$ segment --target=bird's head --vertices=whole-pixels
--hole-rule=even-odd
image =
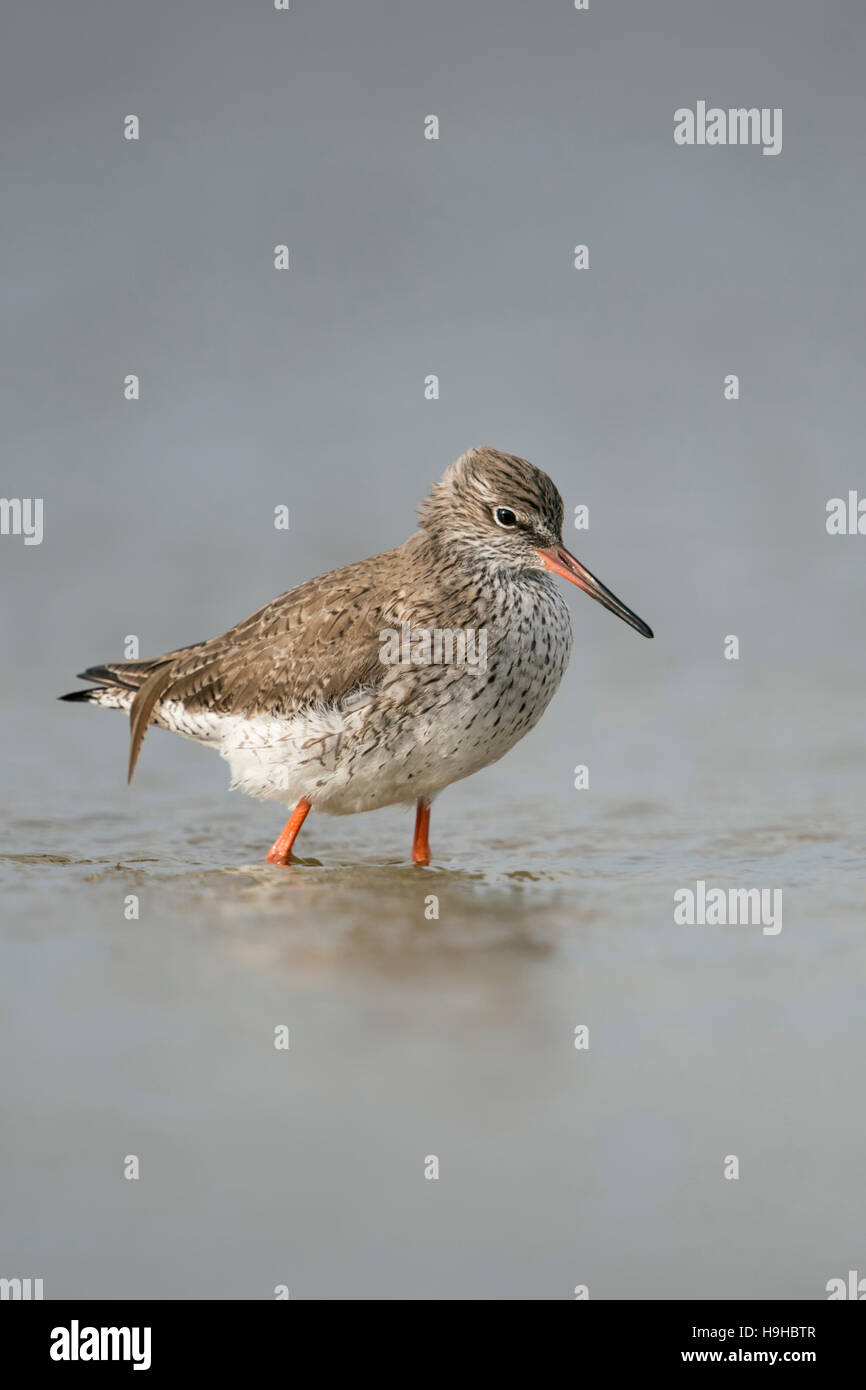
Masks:
[[[526,460],[483,446],[464,453],[442,476],[420,508],[420,523],[444,561],[459,554],[475,566],[502,573],[549,571],[568,579],[645,636],[652,637],[652,630],[585,568],[562,544],[563,508],[562,498],[550,477]]]

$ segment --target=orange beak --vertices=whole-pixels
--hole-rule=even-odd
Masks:
[[[536,552],[545,568],[572,582],[607,609],[626,622],[647,638],[653,638],[653,631],[579,562],[564,546],[558,545],[545,549],[540,549]]]

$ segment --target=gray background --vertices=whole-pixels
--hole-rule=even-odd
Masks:
[[[862,1051],[864,538],[826,536],[825,502],[863,483],[864,14],[858,3],[729,3],[519,4],[512,0],[321,3],[85,3],[6,7],[1,60],[3,495],[45,498],[44,544],[1,538],[6,916],[0,1041],[16,1065],[5,1080],[2,1276],[42,1276],[51,1295],[265,1297],[282,1281],[299,1297],[565,1297],[581,1281],[598,1297],[822,1297],[826,1280],[863,1265]],[[434,890],[404,866],[412,824],[404,812],[308,824],[300,850],[320,862],[283,873],[256,866],[280,825],[273,808],[225,796],[225,765],[182,740],[151,732],[131,793],[124,786],[127,730],[121,717],[53,703],[84,665],[118,656],[131,632],[146,656],[213,635],[305,577],[404,540],[418,502],[452,457],[480,442],[531,457],[592,520],[564,541],[657,631],[651,645],[574,591],[576,650],[562,690],[539,728],[500,765],[447,792],[433,813]],[[695,881],[785,889],[783,934],[673,926],[672,891]],[[696,103],[784,108],[784,150],[677,148],[672,112]],[[292,1025],[293,1052],[275,1055],[268,1040],[276,1022]],[[426,891],[440,893],[441,922],[423,923]],[[140,1184],[119,1176],[128,1152],[142,1156]],[[721,1180],[725,1154],[741,1156],[740,1184]],[[570,1048],[578,1022],[593,1028],[589,1054]],[[122,919],[125,893],[141,894],[141,921]],[[591,791],[572,790],[575,763],[590,765]],[[141,375],[142,400],[123,401],[126,373]],[[443,1160],[438,1185],[421,1176],[428,1152]],[[141,141],[121,138],[128,112],[141,117]],[[575,243],[590,245],[590,270],[572,269]],[[291,271],[271,268],[279,242],[291,246]],[[271,525],[277,503],[292,508],[289,533]],[[740,662],[722,660],[727,633],[740,636]],[[423,400],[426,374],[440,375],[441,400]],[[726,373],[740,375],[741,400],[722,397]],[[440,141],[422,138],[427,113],[440,116]]]

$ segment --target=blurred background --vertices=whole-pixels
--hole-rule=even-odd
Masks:
[[[49,2],[7,12],[1,65],[3,496],[44,498],[44,543],[2,536],[3,968],[0,978],[2,1277],[43,1277],[46,1297],[271,1297],[281,1283],[297,1298],[569,1298],[584,1283],[593,1297],[823,1298],[826,1281],[863,1265],[863,1043],[864,537],[827,535],[826,501],[866,487],[863,453],[864,13],[855,0],[675,0],[590,7],[508,0],[341,0],[276,12],[270,4]],[[564,542],[656,630],[650,644],[573,590],[576,648],[563,686],[540,726],[500,764],[446,792],[433,810],[431,872],[407,866],[412,814],[309,820],[289,870],[260,863],[281,824],[278,808],[226,795],[227,767],[193,743],[151,731],[131,790],[124,785],[128,728],[121,715],[55,703],[85,665],[121,657],[132,633],[146,657],[217,634],[303,578],[400,543],[413,530],[416,505],[453,457],[480,442],[531,458],[591,520]],[[695,883],[784,889],[784,930],[675,926],[673,892]],[[677,147],[672,114],[697,104],[783,108],[783,149]],[[141,400],[124,400],[126,374],[140,376]],[[125,1155],[139,1155],[140,1181],[123,1179]],[[741,1180],[723,1180],[727,1154],[739,1155]],[[273,1049],[278,1024],[291,1027],[290,1051]],[[141,139],[122,138],[127,114],[140,117]],[[291,248],[287,273],[272,268],[279,243]],[[590,1027],[589,1051],[573,1049],[576,1025]],[[439,1182],[424,1180],[427,1154],[440,1157]],[[573,789],[575,765],[589,766],[589,790]],[[576,244],[589,246],[589,270],[573,269]],[[724,400],[727,374],[739,375],[740,400]],[[288,533],[272,526],[278,504],[292,513]],[[723,659],[727,635],[739,636],[740,660]]]

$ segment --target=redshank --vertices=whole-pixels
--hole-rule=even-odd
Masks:
[[[127,711],[130,718],[130,781],[150,723],[215,748],[229,762],[233,787],[295,808],[267,857],[270,862],[288,864],[296,835],[311,809],[337,815],[414,802],[417,806],[412,858],[416,864],[430,864],[428,832],[431,801],[443,788],[497,761],[537,723],[561,681],[573,645],[570,613],[553,576],[568,579],[649,639],[653,631],[567,551],[562,543],[563,502],[550,477],[525,460],[485,447],[469,450],[450,466],[419,508],[420,530],[395,549],[314,578],[280,596],[223,635],[155,658],[105,663],[81,674],[96,685],[60,697]]]

